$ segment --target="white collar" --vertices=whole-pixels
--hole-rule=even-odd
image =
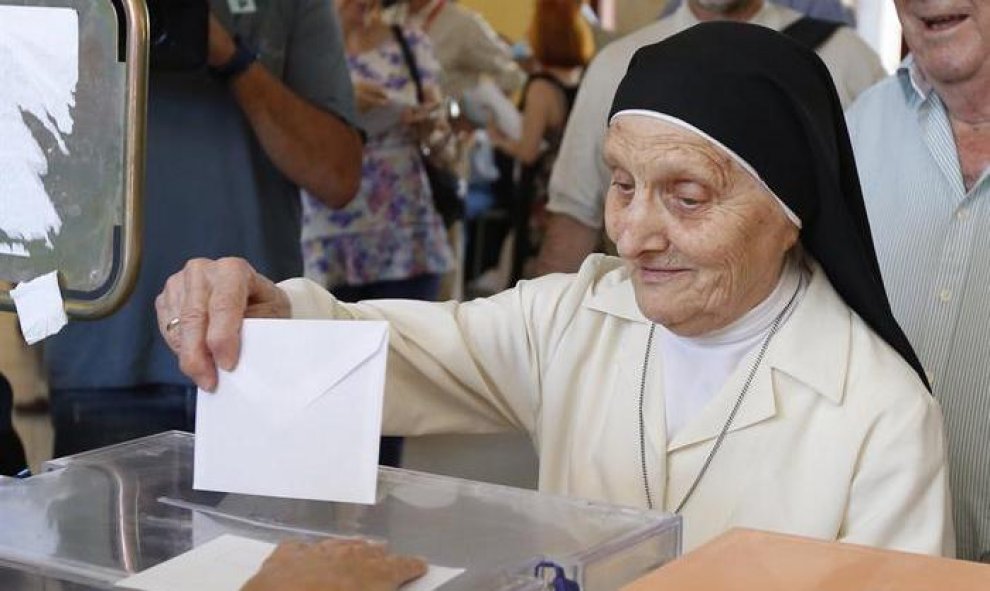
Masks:
[[[751,340],[768,332],[778,315],[785,309],[801,286],[803,273],[796,257],[788,256],[776,287],[764,300],[737,320],[724,327],[700,336],[690,337],[679,336],[663,328],[669,338],[696,349],[714,349],[737,344]]]
[[[933,86],[918,64],[913,55],[909,54],[902,62],[898,68],[897,72],[906,94],[910,97],[912,93],[921,101],[926,100],[934,90]]]
[[[855,315],[835,291],[823,269],[807,255],[798,263],[811,274],[804,293],[768,350],[768,365],[804,383],[820,394],[837,403],[841,401],[844,392],[852,326]],[[651,323],[638,308],[627,265],[621,263],[620,259],[593,254],[602,264],[613,268],[593,284],[584,299],[583,307],[637,324],[644,343]],[[631,367],[640,368],[642,360],[641,353],[632,354],[620,352],[619,357]],[[772,399],[763,405],[772,407]],[[758,375],[757,382],[767,379]],[[763,385],[773,391],[772,386],[768,383]]]

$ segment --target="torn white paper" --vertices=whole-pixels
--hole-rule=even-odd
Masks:
[[[57,272],[53,271],[27,282],[20,283],[10,293],[15,305],[16,311],[23,336],[28,344],[34,344],[60,331],[68,322],[65,312],[57,278]]]
[[[118,582],[115,587],[139,591],[237,591],[260,569],[263,562],[275,548],[273,544],[233,535],[223,535],[188,552]],[[430,565],[427,573],[419,579],[402,587],[400,591],[431,591],[460,574],[464,570]]]
[[[194,482],[195,489],[281,497],[372,504],[376,499],[378,449],[381,427],[388,324],[374,321],[285,320],[255,319],[244,321],[240,359],[234,372],[221,372],[216,393],[199,392],[197,404]]]
[[[18,243],[9,243],[0,241],[0,254],[12,256],[25,257],[30,257],[29,253],[23,245]]]
[[[0,241],[0,254],[27,255],[23,244],[39,240],[52,249],[52,238],[60,232],[62,222],[42,181],[48,173],[49,161],[38,138],[33,135],[27,121],[32,118],[51,136],[62,153],[68,154],[65,138],[73,131],[72,109],[75,105],[75,92],[78,79],[78,16],[75,10],[68,8],[0,6],[0,139],[0,212],[0,231],[14,243]]]

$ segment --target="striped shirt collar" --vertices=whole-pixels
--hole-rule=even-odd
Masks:
[[[902,62],[898,68],[897,73],[907,101],[916,107],[920,106],[924,102],[928,99],[934,90],[934,88],[918,65],[913,56],[909,54]]]

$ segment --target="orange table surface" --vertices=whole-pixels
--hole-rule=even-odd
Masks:
[[[969,591],[990,590],[990,565],[865,547],[743,529],[734,529],[627,586],[622,591],[886,591]]]

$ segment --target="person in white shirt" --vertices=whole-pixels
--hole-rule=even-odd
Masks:
[[[656,42],[704,21],[729,20],[751,23],[782,31],[803,17],[799,12],[762,0],[688,0],[672,15],[622,38],[603,49],[588,68],[577,97],[551,177],[548,227],[535,270],[537,274],[556,272],[574,272],[584,258],[599,247],[602,237],[604,200],[609,175],[600,158],[605,129],[601,122],[632,55],[638,48]],[[843,105],[848,105],[861,92],[885,76],[879,58],[853,30],[847,27],[839,27],[816,50],[829,69]],[[669,75],[658,73],[662,80],[676,85],[680,82]]]
[[[896,5],[911,54],[900,66],[897,73],[863,93],[847,113],[851,137],[881,268],[893,309],[924,364],[935,395],[945,409],[958,557],[990,563],[990,348],[986,335],[990,334],[990,106],[990,4],[984,0],[966,0],[950,3],[897,0]]]
[[[383,431],[392,434],[527,432],[540,454],[540,491],[680,513],[684,518],[684,547],[689,550],[735,525],[931,554],[953,553],[941,415],[924,382],[921,366],[891,313],[882,287],[840,103],[827,70],[812,52],[763,27],[734,23],[706,23],[638,51],[613,101],[604,153],[611,180],[606,211],[607,231],[618,246],[619,257],[591,256],[576,275],[557,274],[525,282],[496,296],[464,303],[387,300],[345,304],[303,278],[275,285],[239,260],[193,261],[169,280],[157,303],[159,328],[188,375],[207,391],[216,387],[218,367],[230,371],[237,363],[243,317],[385,319],[390,325]],[[655,72],[670,71],[681,83],[661,85]]]

